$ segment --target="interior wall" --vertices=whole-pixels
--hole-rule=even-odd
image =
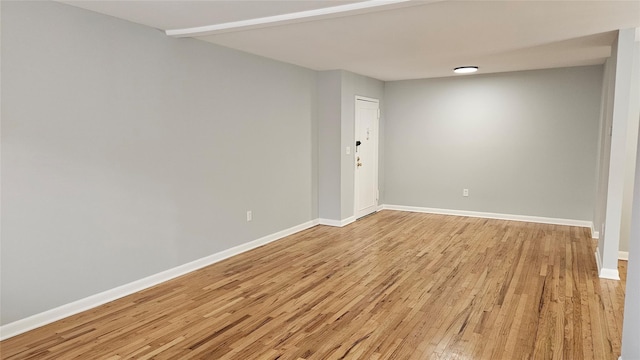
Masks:
[[[381,112],[381,116],[379,130],[379,143],[382,143],[384,139],[384,102],[386,101],[384,97],[384,82],[348,71],[341,71],[342,77],[341,95],[342,97],[341,116],[342,120],[341,131],[341,149],[342,153],[341,168],[341,219],[346,219],[354,216],[355,176],[355,96],[361,96],[378,99]],[[380,159],[384,159],[384,147],[379,147],[379,179],[378,183],[379,189],[384,189],[384,165]],[[347,146],[352,148],[351,154],[347,155],[345,150]],[[378,204],[382,204],[380,199]]]
[[[319,72],[317,76],[318,111],[319,175],[319,217],[323,219],[341,220],[341,124],[342,118],[341,111],[342,97],[341,93],[342,81],[342,72],[337,70]]]
[[[636,151],[630,147],[635,146],[637,150],[638,119],[634,119],[636,120],[630,124],[629,133],[630,136],[627,141],[627,154],[626,158],[624,186],[623,193],[621,227],[619,247],[619,251],[624,252],[629,252],[629,246],[630,232],[632,221],[632,214],[631,214],[633,194],[635,175]]]
[[[355,96],[362,96],[379,99],[382,112],[384,100],[384,82],[344,70],[331,70],[318,72],[318,110],[320,158],[319,163],[319,181],[320,185],[319,198],[319,213],[321,219],[340,221],[347,221],[354,215],[355,137]],[[383,167],[379,165],[379,189],[384,187]],[[379,135],[382,142],[384,134],[383,119],[381,116]],[[384,149],[380,146],[379,153],[379,163],[383,163]],[[346,147],[351,147],[351,154],[346,153]]]
[[[595,180],[602,73],[602,66],[581,67],[421,80],[387,82],[385,86],[386,114],[385,155],[386,204],[534,216],[592,221],[594,207]],[[463,188],[469,189],[469,197],[462,197]]]
[[[622,355],[619,360],[634,359],[640,359],[640,342],[637,341],[640,336],[640,308],[638,305],[640,302],[640,221],[633,221],[631,224],[629,247],[629,258],[628,262],[625,295],[625,301],[623,325],[622,340]],[[636,173],[634,178],[635,182],[632,206],[632,216],[636,219],[640,218],[640,146],[638,146],[636,154]],[[637,136],[640,137],[640,131]]]
[[[633,58],[635,35],[635,29],[620,29],[614,48],[616,64],[614,78],[613,100],[610,104],[612,117],[611,138],[611,149],[609,159],[606,205],[606,216],[604,230],[600,235],[597,255],[600,262],[600,277],[618,279],[618,266],[619,248],[622,237],[623,227],[628,227],[623,217],[630,216],[630,203],[625,197],[632,195],[629,191],[625,190],[625,186],[634,175],[630,173],[635,166],[628,161],[629,147],[638,141],[636,135],[630,133],[635,126],[637,130],[637,119],[629,114],[630,106],[639,99],[632,98],[631,91],[633,82],[632,71],[634,64]]]
[[[2,2],[1,7],[2,136],[1,325],[92,295],[316,218],[317,178],[316,107],[316,72],[194,40],[168,38],[160,31],[54,2]],[[246,210],[253,210],[253,222],[246,222]]]
[[[613,104],[615,83],[617,47],[617,40],[612,47],[612,53],[611,57],[607,59],[604,65],[602,91],[602,95],[598,145],[599,153],[597,165],[597,180],[596,201],[594,211],[594,230],[599,233],[599,241],[598,250],[603,248],[605,232],[607,195],[609,172],[609,168],[611,148],[611,134],[613,118]]]
[[[622,360],[640,359],[640,324],[640,280],[640,220],[640,173],[640,147],[636,140],[634,188],[632,192],[632,205],[631,218],[636,220],[630,223],[629,250],[629,258],[626,283],[623,331],[622,336]],[[629,111],[629,119],[640,120],[640,28],[636,28],[634,38],[632,68],[630,75],[632,80],[631,85]],[[640,138],[640,131],[636,130],[637,138]]]
[[[638,132],[640,123],[640,119],[633,114],[629,114],[628,119],[628,124],[626,144],[626,157],[624,183],[623,193],[621,227],[619,251],[625,252],[629,252],[629,243],[632,220],[632,203],[636,169],[636,154],[638,142]],[[630,78],[638,80],[632,85],[636,85],[640,80],[639,74],[631,74]],[[639,99],[640,97],[637,93],[630,93],[630,100]],[[637,67],[633,69],[637,71],[638,60],[637,57],[631,63]],[[632,87],[633,91],[637,91],[637,87]],[[636,40],[636,45],[639,43]]]

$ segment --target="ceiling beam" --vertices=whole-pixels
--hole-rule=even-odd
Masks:
[[[165,30],[166,35],[177,38],[186,37],[195,37],[211,35],[223,33],[290,24],[336,17],[347,16],[408,6],[419,5],[436,1],[396,0],[368,0],[347,4],[291,13],[224,23],[197,27]]]

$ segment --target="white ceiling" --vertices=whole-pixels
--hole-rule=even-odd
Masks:
[[[454,66],[475,65],[481,67],[479,73],[487,73],[597,64],[601,64],[609,56],[616,29],[640,27],[640,1],[561,1],[524,1],[520,0],[502,1],[438,1],[412,0],[407,2],[389,4],[364,11],[354,11],[274,23],[264,26],[237,29],[195,38],[232,48],[317,70],[343,69],[387,81],[393,80],[451,76]],[[256,1],[158,1],[154,0],[132,1],[82,1],[64,0],[69,4],[163,30],[170,30],[221,24],[355,3],[359,1],[260,0]]]

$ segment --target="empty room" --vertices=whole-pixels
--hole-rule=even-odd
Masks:
[[[596,359],[640,360],[640,1],[456,1],[396,0],[44,1],[0,0],[0,359]]]

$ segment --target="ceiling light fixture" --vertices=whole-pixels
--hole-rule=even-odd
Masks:
[[[466,74],[473,73],[479,70],[477,66],[463,66],[461,67],[457,67],[453,69],[454,73],[461,74]]]

